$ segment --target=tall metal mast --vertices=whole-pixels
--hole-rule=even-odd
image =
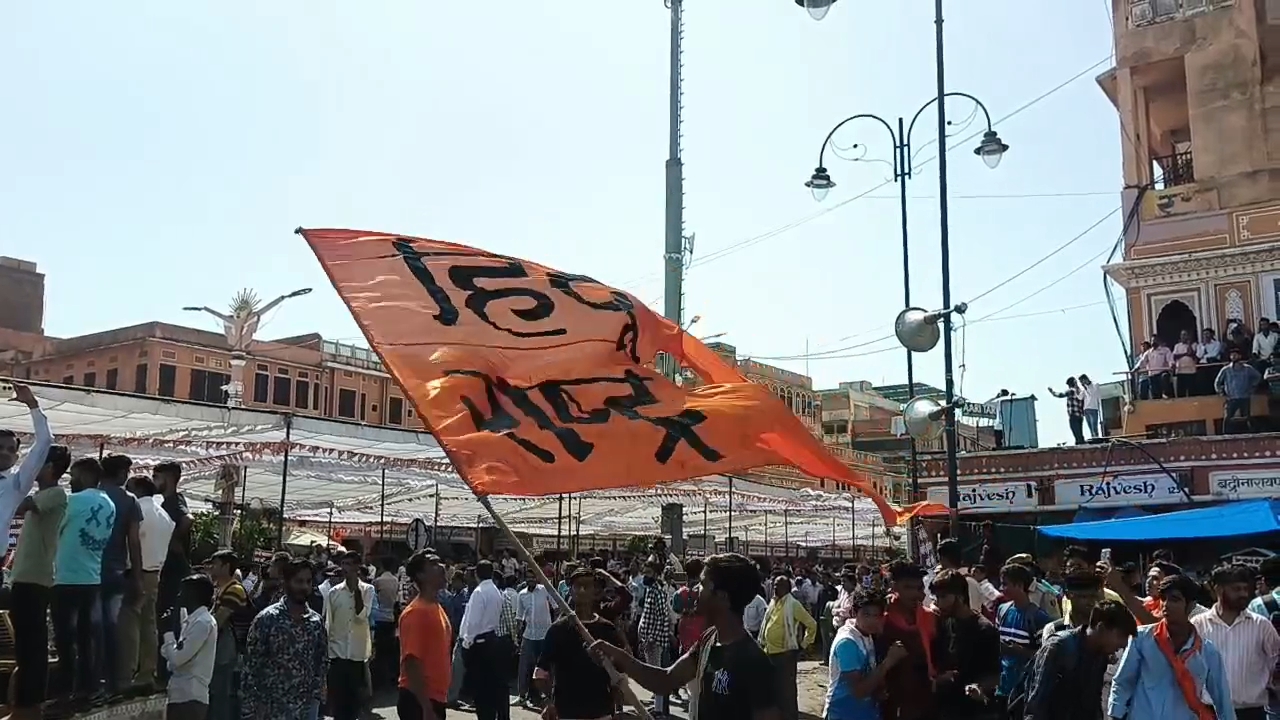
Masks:
[[[666,173],[664,269],[664,316],[679,325],[683,324],[683,281],[688,259],[692,251],[692,237],[686,239],[684,234],[683,205],[683,169],[681,157],[682,73],[682,41],[683,37],[682,0],[665,0],[671,16],[669,114],[669,155],[665,167]]]

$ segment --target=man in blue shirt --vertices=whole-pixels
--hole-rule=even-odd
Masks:
[[[1034,576],[1026,566],[1011,563],[1001,569],[1002,594],[1008,601],[998,607],[996,616],[1001,646],[1001,674],[996,696],[1007,700],[1024,681],[1031,661],[1039,647],[1044,626],[1051,622],[1050,615],[1030,601],[1029,591],[1034,581]]]
[[[1163,603],[1163,618],[1157,624],[1140,627],[1125,651],[1112,684],[1107,713],[1111,718],[1133,720],[1198,720],[1208,712],[1216,713],[1216,720],[1235,720],[1236,716],[1222,655],[1213,644],[1201,637],[1190,620],[1189,615],[1200,587],[1187,576],[1175,575],[1161,579],[1156,592]],[[1206,706],[1205,697],[1213,707],[1210,711]]]
[[[103,554],[112,534],[116,513],[115,507],[110,498],[98,488],[103,468],[95,458],[83,458],[70,465],[71,493],[59,531],[55,559],[54,591],[52,600],[53,622],[61,675],[73,684],[76,696],[83,700],[97,693],[99,679],[94,652],[101,615],[94,612],[99,596]]]
[[[883,629],[885,602],[885,596],[877,590],[856,589],[850,602],[853,615],[837,632],[832,645],[829,662],[830,674],[823,716],[827,720],[881,720],[880,709],[876,697],[882,690],[887,672],[908,655],[906,649],[900,642],[890,646],[884,660],[878,663],[873,639]]]

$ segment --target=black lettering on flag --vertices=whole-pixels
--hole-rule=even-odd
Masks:
[[[393,247],[401,257],[413,276],[417,279],[437,306],[438,310],[432,317],[443,326],[455,326],[459,319],[459,312],[445,289],[439,285],[434,276],[422,260],[423,255],[416,250],[408,240],[398,239],[392,242]]]
[[[432,317],[442,325],[452,327],[459,322],[459,309],[423,260],[433,258],[482,259],[501,262],[501,265],[480,265],[450,264],[446,272],[449,282],[457,289],[468,294],[464,306],[485,324],[518,338],[559,337],[569,334],[564,327],[530,331],[507,327],[494,320],[489,313],[489,304],[500,301],[523,300],[532,304],[509,309],[510,314],[526,323],[544,322],[554,316],[556,305],[552,296],[539,290],[527,287],[484,287],[478,283],[484,280],[527,280],[532,278],[523,262],[519,259],[490,253],[441,250],[419,251],[406,239],[395,239],[391,244],[439,309]],[[626,321],[620,329],[615,342],[615,349],[626,354],[632,362],[639,364],[639,325],[634,301],[625,293],[605,286],[588,276],[552,271],[545,276],[550,287],[584,306],[595,310],[625,315]],[[610,298],[606,301],[591,300],[577,290],[576,284],[592,284],[609,289]]]
[[[492,378],[478,371],[462,370],[447,371],[445,375],[477,378],[484,382],[488,412],[482,411],[473,399],[465,395],[461,398],[478,430],[496,433],[507,437],[542,462],[552,465],[557,459],[554,453],[514,433],[521,420],[503,404],[504,399],[538,428],[554,435],[569,456],[579,462],[587,461],[596,446],[568,426],[606,424],[615,413],[630,421],[646,422],[665,431],[654,453],[655,461],[666,465],[681,444],[685,444],[706,461],[717,462],[726,458],[723,454],[705,442],[696,430],[696,426],[706,421],[705,413],[687,408],[676,415],[652,417],[641,414],[639,408],[658,404],[658,399],[646,384],[654,380],[629,369],[620,377],[601,377],[545,381],[529,388],[515,387],[502,378]],[[624,385],[629,394],[608,396],[601,401],[601,407],[588,408],[572,393],[574,388],[601,385]],[[535,392],[552,411],[548,414],[533,398]]]
[[[598,310],[617,313],[624,313],[629,321],[621,328],[616,344],[615,349],[626,353],[633,362],[640,364],[638,348],[639,327],[634,304],[629,296],[620,291],[610,288],[587,276],[553,271],[547,275],[551,287],[588,307]],[[610,292],[610,300],[606,302],[591,301],[578,292],[574,286],[575,283],[587,283],[606,287]]]

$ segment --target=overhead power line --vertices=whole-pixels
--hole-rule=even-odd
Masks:
[[[1103,306],[1108,303],[1099,301],[1078,305],[1051,309],[1001,317],[987,317],[967,323],[969,325],[981,324],[1062,314],[1084,309]],[[859,358],[891,352],[900,352],[904,349],[896,344],[888,347],[859,352],[808,358],[800,358],[810,360],[827,360]],[[891,335],[866,344],[873,344],[895,338]],[[745,356],[755,360],[770,360],[774,358],[754,356]]]
[[[701,266],[748,248],[777,236],[848,205],[853,202],[870,197],[872,193],[893,183],[893,180],[886,180],[860,193],[817,211],[807,216],[760,234],[726,246],[702,256],[689,264],[690,269]],[[1111,62],[1113,56],[1109,55],[1104,58],[1037,96],[1003,116],[993,120],[993,127],[1022,113],[1102,66]],[[950,144],[947,149],[948,152],[981,136],[986,128],[982,129]],[[936,156],[922,160],[914,166],[913,170],[924,166],[936,160]],[[629,284],[655,276],[659,273],[650,273],[632,280]]]
[[[1113,208],[1085,229],[1034,262],[967,301],[970,304],[984,298],[1052,258],[1085,237],[1118,212],[1120,208]],[[825,359],[829,356],[846,357],[837,354],[874,345],[895,337],[891,333],[884,336],[855,344],[818,352],[786,356],[761,356],[751,355],[752,359],[762,360],[783,361]],[[1013,308],[1065,279],[1085,266],[1081,266],[1021,300],[983,317],[988,318]],[[893,326],[889,324],[861,333],[860,336],[870,334]],[[1096,260],[1101,254],[1090,260]],[[1109,245],[1105,252],[1110,250]]]

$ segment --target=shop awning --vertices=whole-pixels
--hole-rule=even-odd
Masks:
[[[1280,500],[1255,500],[1237,502],[1148,516],[1039,527],[1039,533],[1049,537],[1086,541],[1146,541],[1203,539],[1258,535],[1280,531]]]

